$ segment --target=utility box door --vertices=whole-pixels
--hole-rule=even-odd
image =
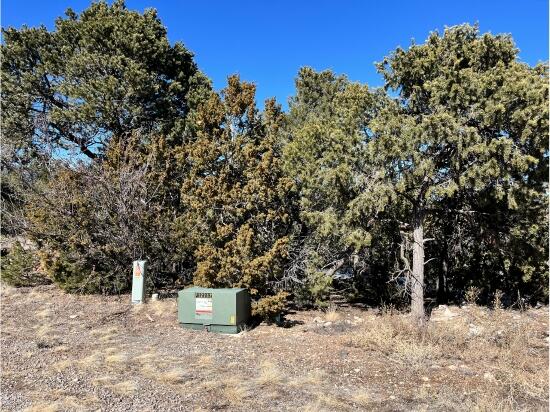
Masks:
[[[215,289],[210,288],[192,287],[178,292],[178,322],[185,327],[195,329],[204,329],[215,331],[230,333],[237,333],[242,329],[250,317],[250,298],[247,290],[240,288]]]

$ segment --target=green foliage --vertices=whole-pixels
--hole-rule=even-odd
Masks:
[[[257,316],[261,318],[269,320],[273,320],[285,310],[287,302],[288,292],[280,291],[276,295],[268,296],[261,298],[253,303],[252,310],[252,315]]]
[[[260,116],[255,106],[255,87],[232,76],[221,96],[213,93],[196,114],[197,135],[195,140],[182,148],[187,174],[181,189],[184,214],[179,217],[180,233],[185,233],[195,246],[196,268],[194,279],[196,284],[209,287],[248,287],[254,297],[271,296],[279,291],[275,284],[283,275],[293,228],[293,211],[294,193],[292,181],[283,175],[280,165],[280,144],[277,133],[282,121],[280,109],[273,100],[267,100],[265,112]]]
[[[36,244],[48,277],[69,292],[118,293],[129,290],[131,260],[147,258],[155,286],[178,286],[192,281],[203,286],[249,288],[254,298],[254,314],[269,318],[283,311],[289,295],[298,303],[322,306],[335,288],[371,302],[400,302],[415,281],[429,295],[461,299],[468,288],[479,288],[481,301],[488,301],[501,289],[504,304],[513,295],[535,300],[548,298],[548,182],[548,65],[531,67],[519,61],[511,36],[480,34],[476,26],[463,25],[432,33],[424,44],[398,48],[377,65],[386,87],[375,90],[328,71],[300,70],[288,115],[271,99],[260,113],[255,104],[255,87],[232,75],[222,93],[215,93],[182,44],[170,44],[164,27],[153,9],[140,13],[128,10],[122,1],[99,1],[78,15],[69,9],[50,32],[45,27],[4,30],[2,46],[2,187],[3,235],[30,239]],[[13,284],[32,284],[38,263],[35,253],[16,245],[2,263],[2,279]]]
[[[3,282],[9,285],[17,287],[28,286],[32,286],[49,282],[39,270],[39,260],[36,251],[24,249],[19,242],[15,242],[11,247],[8,253],[1,260],[1,267],[0,276]]]
[[[548,165],[547,149],[548,135],[548,79],[546,67],[531,67],[517,60],[517,50],[510,36],[480,35],[477,27],[463,25],[446,29],[443,35],[432,33],[424,45],[412,45],[407,51],[399,48],[377,66],[386,79],[386,87],[399,91],[399,98],[385,107],[371,124],[374,137],[369,144],[370,162],[383,173],[382,185],[389,188],[408,205],[406,216],[411,227],[419,224],[431,230],[433,234],[446,236],[440,241],[446,249],[450,238],[455,238],[455,246],[462,252],[467,244],[470,253],[458,254],[457,265],[475,261],[468,276],[479,276],[488,289],[498,287],[497,282],[506,282],[512,290],[521,286],[521,280],[511,272],[529,272],[531,258],[524,255],[519,260],[507,259],[507,255],[519,257],[518,248],[531,250],[537,262],[539,280],[548,279],[542,243],[537,247],[514,235],[523,231],[516,225],[528,208],[541,218],[547,209],[542,200],[545,196]],[[460,214],[474,214],[469,223],[471,231],[464,238],[463,225],[439,228]],[[546,225],[538,225],[535,221],[533,231],[542,236]],[[510,283],[511,277],[519,281]]]
[[[158,286],[178,280],[177,268],[185,265],[188,257],[171,246],[176,242],[172,225],[175,211],[172,198],[176,193],[170,184],[164,184],[164,179],[170,176],[170,154],[166,152],[163,138],[142,147],[138,138],[133,138],[122,144],[116,140],[111,141],[104,160],[90,165],[82,164],[77,167],[58,166],[54,174],[27,199],[26,214],[33,231],[29,234],[47,254],[46,267],[51,278],[66,290],[87,293],[119,293],[129,289],[131,278],[131,261],[138,259],[149,259],[154,284]]]
[[[390,274],[403,286],[411,286],[410,279],[422,279],[412,271],[426,266],[426,287],[429,294],[440,284],[447,283],[447,291],[458,297],[471,282],[483,286],[487,293],[498,288],[544,298],[547,294],[547,251],[545,242],[547,206],[544,200],[547,191],[548,91],[547,66],[530,67],[518,61],[516,48],[509,36],[480,35],[476,27],[465,25],[448,28],[443,35],[432,33],[425,44],[395,51],[378,65],[387,85],[398,97],[390,100],[382,91],[370,91],[330,72],[317,73],[307,68],[300,71],[296,84],[296,97],[291,100],[285,151],[285,170],[300,186],[300,216],[307,226],[304,249],[316,249],[320,245],[329,245],[316,265],[324,273],[351,269],[362,291],[375,290],[374,283],[387,281]],[[431,264],[417,251],[411,256],[415,244],[423,244]],[[413,229],[418,229],[421,241],[413,240]],[[423,230],[432,239],[424,243]],[[383,296],[386,292],[379,289],[374,295]]]
[[[209,88],[208,82],[198,70],[190,52],[180,43],[170,44],[166,32],[154,9],[148,9],[142,14],[127,9],[123,1],[117,0],[111,5],[104,1],[95,2],[79,15],[68,8],[65,18],[57,18],[54,31],[48,31],[45,27],[16,29],[10,28],[3,30],[2,58],[2,95],[3,106],[2,127],[4,135],[24,151],[41,151],[55,149],[75,148],[86,156],[94,158],[104,150],[109,139],[114,136],[124,138],[138,130],[143,134],[158,133],[167,135],[175,129],[183,130],[186,116],[201,93],[199,89]]]
[[[369,254],[377,253],[379,242],[372,244],[372,232],[376,230],[376,218],[384,218],[384,207],[389,196],[380,185],[374,191],[370,182],[377,177],[368,163],[365,143],[370,139],[367,127],[372,118],[385,104],[386,99],[380,91],[371,91],[365,86],[351,82],[344,76],[337,76],[329,71],[317,73],[309,68],[302,68],[296,81],[296,95],[291,101],[286,131],[288,142],[284,150],[284,164],[286,173],[293,178],[300,189],[300,216],[306,227],[307,235],[301,247],[307,252],[300,254],[300,273],[303,283],[299,293],[301,299],[308,300],[318,305],[327,298],[333,276],[337,271],[352,270],[358,275],[356,280],[363,282],[362,275],[373,269],[367,258]],[[379,264],[386,273],[391,263],[387,251],[378,254],[381,259]]]

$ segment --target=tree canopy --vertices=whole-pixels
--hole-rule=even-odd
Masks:
[[[508,304],[548,300],[548,64],[529,66],[521,61],[511,35],[480,34],[478,27],[466,24],[431,33],[425,42],[393,50],[377,66],[385,87],[373,88],[332,72],[301,68],[296,79],[296,90],[286,114],[274,99],[267,100],[262,111],[256,104],[255,86],[232,74],[222,92],[213,91],[207,77],[199,71],[191,53],[180,43],[169,43],[165,28],[153,9],[140,13],[128,10],[123,1],[99,1],[78,15],[69,9],[50,32],[44,27],[5,28],[2,49],[2,180],[3,236],[15,240],[2,269],[4,280],[21,286],[41,277],[70,291],[85,293],[123,293],[129,289],[131,260],[148,259],[153,276],[151,288],[179,288],[191,283],[216,287],[247,287],[253,294],[256,314],[270,317],[280,312],[287,304],[325,306],[334,292],[351,301],[410,305],[416,318],[423,320],[426,302],[462,301],[468,288],[478,288],[484,302],[502,291]],[[31,248],[19,248],[19,239],[33,243]]]
[[[166,32],[154,9],[148,9],[142,14],[127,9],[123,1],[116,1],[111,5],[101,1],[93,4],[79,15],[68,8],[65,17],[57,18],[54,30],[50,32],[44,27],[3,30],[2,61],[2,96],[3,106],[2,127],[5,138],[21,149],[35,150],[46,149],[74,149],[92,159],[102,154],[109,139],[114,136],[125,138],[135,131],[145,134],[158,133],[169,135],[177,125],[177,130],[183,131],[185,118],[203,88],[208,88],[208,81],[198,70],[191,53],[180,43],[170,44]]]

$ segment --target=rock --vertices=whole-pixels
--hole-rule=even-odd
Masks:
[[[69,318],[72,319],[76,318],[78,315],[70,315]]]
[[[477,326],[474,324],[470,323],[469,326],[468,336],[472,337],[473,336],[477,336],[481,335],[483,331],[483,327],[479,326]]]
[[[457,367],[454,365],[449,365],[447,368],[454,371],[455,370],[457,370]]]
[[[355,374],[356,373],[360,372],[360,370],[361,369],[357,368],[355,369],[354,370]]]
[[[489,372],[485,372],[483,376],[483,378],[489,381],[495,382],[494,381],[496,380],[493,374]]]
[[[314,323],[321,323],[324,321],[319,317],[315,317],[313,320]]]
[[[437,322],[441,322],[448,321],[452,319],[460,316],[456,308],[451,309],[446,305],[439,305],[437,309],[433,309],[430,317],[430,321]]]
[[[328,321],[330,322],[325,322],[323,325],[323,327],[330,327],[332,324],[332,322]]]
[[[422,379],[422,381],[427,382],[430,380],[428,377],[424,376],[420,379]]]
[[[155,293],[151,295],[151,301],[156,301],[160,298],[159,297],[158,293]]]

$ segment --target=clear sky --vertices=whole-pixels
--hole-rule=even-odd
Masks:
[[[373,65],[398,46],[408,46],[413,37],[417,43],[423,43],[430,31],[465,22],[478,23],[482,32],[511,33],[519,47],[521,59],[531,65],[548,60],[548,0],[466,0],[412,1],[400,0],[374,1],[280,0],[274,1],[246,0],[126,0],[128,8],[142,11],[150,6],[156,8],[172,42],[181,41],[193,52],[200,67],[213,81],[216,88],[223,87],[228,74],[239,73],[243,79],[257,83],[259,102],[273,95],[286,106],[286,100],[294,93],[294,79],[300,66],[309,65],[319,70],[329,68],[338,73],[346,73],[350,79],[367,83],[372,86],[380,86],[382,82]],[[90,1],[76,0],[2,0],[2,27],[43,24],[52,29],[54,20],[69,6],[78,12],[87,7]]]

